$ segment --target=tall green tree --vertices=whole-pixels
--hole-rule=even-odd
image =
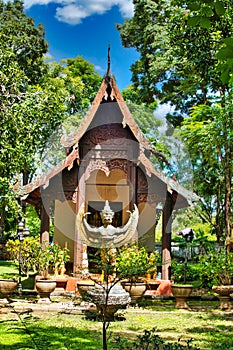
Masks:
[[[0,160],[0,214],[1,236],[5,230],[11,231],[20,209],[12,189],[16,174],[20,174],[24,185],[29,180],[35,166],[34,157],[35,153],[42,151],[51,132],[64,118],[65,112],[64,100],[67,95],[66,90],[49,79],[45,79],[48,75],[48,65],[44,63],[44,55],[47,51],[48,45],[44,38],[44,31],[42,26],[35,27],[33,20],[23,13],[23,1],[6,2],[0,1],[0,120],[0,130],[1,134],[0,145],[1,149]]]
[[[52,62],[50,65],[50,75],[52,78],[62,80],[66,89],[69,93],[69,99],[67,102],[67,115],[76,115],[85,109],[89,107],[97,92],[100,86],[102,79],[100,75],[96,71],[94,65],[82,57],[78,56],[75,58],[62,59],[60,63]]]
[[[19,208],[14,200],[14,195],[12,188],[16,175],[21,173],[24,185],[31,180],[37,167],[44,161],[48,164],[50,160],[47,150],[58,146],[62,130],[61,126],[63,122],[67,126],[77,126],[82,117],[81,111],[88,106],[95,95],[102,78],[96,73],[92,64],[80,57],[64,61],[60,64],[55,62],[50,64],[44,63],[43,56],[41,61],[42,69],[38,69],[38,76],[33,82],[26,76],[29,66],[26,72],[12,49],[12,44],[6,50],[4,39],[0,40],[1,88],[2,92],[0,101],[1,107],[1,126],[2,136],[0,143],[2,150],[0,158],[1,216],[1,228],[9,231],[16,218]],[[65,157],[65,151],[61,147],[55,151],[57,157],[51,157],[54,166],[54,158],[58,161],[59,156]],[[25,16],[20,9],[18,16]],[[58,136],[54,141],[54,135]],[[27,64],[30,65],[30,59]]]
[[[23,11],[23,0],[4,1],[0,0],[0,20],[1,28],[0,35],[1,49],[6,51],[10,50],[14,55],[19,67],[24,73],[27,78],[29,84],[33,84],[37,83],[39,78],[43,75],[47,67],[44,63],[44,54],[46,54],[48,49],[48,45],[45,39],[45,33],[42,25],[35,26],[34,20],[26,15]]]
[[[204,1],[198,12],[197,7],[198,1],[168,0],[133,0],[135,7],[134,17],[117,26],[120,31],[122,42],[125,47],[135,47],[140,54],[140,58],[131,66],[133,83],[136,88],[140,88],[140,92],[146,103],[150,102],[157,98],[163,103],[169,103],[175,106],[176,111],[169,119],[175,126],[181,123],[184,114],[188,114],[192,106],[207,102],[212,95],[220,91],[224,94],[229,88],[227,79],[223,80],[220,73],[221,65],[218,56],[222,51],[227,43],[231,43],[233,24],[233,11],[231,1],[227,0],[217,0],[218,5],[224,7],[221,12],[217,6],[210,9],[208,5],[210,1]],[[205,25],[205,12],[208,16],[208,24]]]
[[[225,104],[217,103],[210,105],[203,105],[195,106],[191,113],[191,118],[185,118],[181,127],[181,134],[189,149],[192,160],[195,182],[195,186],[203,199],[200,207],[205,211],[200,211],[199,214],[205,221],[210,221],[215,230],[219,242],[226,238],[226,244],[228,251],[232,250],[233,245],[232,226],[232,187],[233,165],[233,112],[232,93],[225,100]]]
[[[57,128],[53,128],[44,148],[39,155],[40,165],[40,171],[44,173],[64,159],[65,153],[60,141],[63,134],[69,134],[76,131],[77,128],[85,115],[99,88],[102,80],[101,76],[95,70],[94,65],[80,56],[75,57],[77,58],[70,58],[63,60],[60,63],[54,62],[49,63],[49,72],[45,77],[47,84],[49,78],[49,85],[53,86],[57,85],[66,92],[66,98],[64,99],[65,113],[65,117]]]
[[[0,125],[1,137],[0,144],[1,148],[0,163],[0,224],[1,236],[5,229],[9,230],[9,226],[14,221],[15,215],[19,210],[18,206],[14,199],[12,188],[13,176],[22,169],[23,159],[23,154],[20,150],[20,143],[17,138],[18,133],[20,126],[17,119],[14,115],[13,108],[18,104],[21,99],[24,99],[30,77],[28,70],[29,64],[32,57],[37,61],[36,51],[33,47],[33,41],[31,46],[29,46],[30,40],[30,28],[34,27],[31,21],[28,21],[26,16],[23,13],[23,5],[21,1],[7,2],[0,1],[0,94]],[[40,28],[37,33],[39,37],[43,42],[42,56],[45,51],[44,33]],[[29,60],[25,60],[28,56]],[[24,44],[26,49],[24,51]]]
[[[232,78],[233,64],[232,55],[233,9],[231,0],[202,1],[198,0],[160,0],[156,1],[148,0],[134,0],[135,10],[133,18],[128,20],[122,25],[118,25],[123,45],[127,47],[135,47],[140,54],[140,59],[133,64],[132,69],[134,86],[144,92],[143,96],[150,102],[153,98],[159,98],[162,103],[169,103],[175,107],[175,113],[166,117],[176,126],[180,126],[183,120],[182,129],[183,137],[187,144],[192,159],[196,186],[194,190],[204,198],[202,204],[206,214],[204,220],[208,219],[217,231],[218,239],[222,236],[228,239],[233,239],[232,234],[231,191],[232,193],[232,154],[231,142],[232,128],[232,106],[230,102],[232,97]],[[216,139],[217,129],[221,136]],[[219,109],[219,114],[215,113],[215,109]],[[208,128],[203,127],[208,123]],[[222,127],[215,129],[217,125]]]

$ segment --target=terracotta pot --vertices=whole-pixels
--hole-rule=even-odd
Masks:
[[[138,299],[142,297],[146,290],[146,283],[144,282],[121,282],[121,283],[123,287],[130,295],[131,299],[131,303],[135,303],[139,300]]]
[[[232,306],[231,304],[231,300],[230,296],[233,292],[233,285],[222,285],[218,286],[213,286],[212,289],[214,292],[218,294],[218,297],[220,301],[220,309],[225,310],[231,310]]]
[[[51,303],[50,296],[51,293],[55,290],[56,286],[56,281],[54,280],[49,280],[37,279],[36,282],[36,289],[40,297],[41,298],[37,301],[40,303]]]
[[[189,307],[187,303],[187,299],[190,295],[192,291],[193,287],[192,285],[172,285],[171,288],[173,296],[175,297],[176,303],[175,307],[179,309],[189,309]]]
[[[0,294],[4,296],[5,297],[7,297],[14,292],[14,291],[17,286],[18,282],[14,280],[8,279],[0,279]]]
[[[62,277],[64,278],[60,277],[57,277],[55,278],[56,282],[56,287],[55,292],[65,293],[64,292],[66,291],[67,281],[68,283],[68,278]]]

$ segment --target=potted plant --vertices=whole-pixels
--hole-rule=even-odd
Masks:
[[[38,275],[36,276],[35,283],[35,287],[40,297],[39,301],[37,302],[42,303],[50,303],[50,294],[55,290],[56,286],[56,281],[50,274],[50,269],[52,264],[54,260],[54,256],[51,247],[48,243],[44,242],[43,244],[38,251],[37,262]]]
[[[51,245],[51,249],[53,254],[53,263],[52,261],[53,269],[53,275],[56,281],[56,290],[54,291],[60,292],[64,292],[66,288],[68,280],[67,276],[65,274],[66,270],[65,265],[65,263],[69,261],[70,257],[68,253],[68,251],[69,251],[67,247],[62,248],[57,244],[59,243],[53,243],[55,244]]]
[[[220,308],[224,310],[230,310],[231,308],[230,296],[233,292],[233,253],[227,253],[226,249],[224,248],[218,251],[213,250],[207,255],[203,256],[200,261],[202,268],[202,272],[201,277],[203,282],[209,285],[216,294],[217,292],[220,302]]]
[[[139,247],[134,243],[128,245],[121,248],[116,258],[116,273],[122,281],[121,283],[125,290],[130,293],[131,298],[131,302],[135,303],[143,295],[146,290],[145,274],[152,270],[155,266],[155,256],[153,253],[149,254],[144,247]]]
[[[183,262],[179,262],[181,261],[174,259],[173,258],[171,268],[172,266],[172,280],[176,281],[171,285],[172,296],[173,295],[175,299],[175,307],[179,309],[189,309],[189,307],[187,301],[188,298],[191,294],[193,289],[193,285],[189,283],[185,283],[184,280],[184,266]],[[187,277],[189,276],[190,269],[190,265],[186,265],[186,269]]]
[[[56,288],[56,282],[57,276],[61,276],[58,272],[63,272],[64,277],[65,264],[69,259],[68,248],[61,248],[57,243],[50,246],[49,242],[43,242],[43,244],[40,244],[38,237],[28,237],[23,240],[22,245],[21,257],[22,261],[22,273],[26,275],[31,271],[38,274],[35,278],[35,287],[40,295],[44,298],[48,293],[43,291],[44,287],[50,291],[49,294]],[[19,257],[19,240],[9,240],[6,246],[11,258],[18,263]]]
[[[51,246],[51,250],[53,255],[53,259],[52,264],[53,262],[54,275],[57,279],[57,277],[62,278],[64,277],[66,269],[65,268],[65,263],[69,261],[70,257],[68,253],[69,251],[67,247],[62,248],[57,244],[59,243],[55,243]]]
[[[36,288],[39,294],[42,299],[41,302],[50,302],[50,294],[56,289],[59,272],[59,268],[64,270],[65,264],[69,259],[68,248],[61,248],[57,243],[53,245],[48,244],[47,242],[43,242],[38,252],[37,263],[39,274],[36,278]],[[63,273],[62,277],[65,275]]]
[[[171,287],[172,293],[174,297],[176,302],[175,307],[179,309],[189,309],[187,302],[188,297],[191,295],[193,287],[194,286],[190,284],[186,284],[187,267],[188,261],[188,256],[189,246],[195,237],[192,228],[186,228],[186,229],[179,231],[179,236],[182,236],[181,241],[182,242],[185,249],[185,255],[184,262],[182,266],[183,278],[183,283],[181,284],[174,283]]]

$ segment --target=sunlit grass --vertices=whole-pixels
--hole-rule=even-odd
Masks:
[[[205,350],[210,349],[214,350],[233,349],[233,312],[221,312],[218,308],[218,302],[213,302],[204,310],[205,301],[191,303],[191,311],[181,310],[175,310],[174,303],[162,301],[158,307],[157,302],[150,308],[131,308],[120,311],[121,319],[111,323],[108,331],[109,339],[109,349],[114,349],[114,340],[118,335],[124,338],[128,341],[135,339],[138,334],[142,334],[145,329],[149,330],[155,327],[157,334],[167,341],[176,341],[181,338],[184,341],[194,339],[193,343]],[[101,336],[102,324],[100,321],[94,321],[86,319],[84,315],[49,313],[46,312],[29,315],[21,315],[14,313],[4,314],[0,315],[0,349],[22,349],[35,349],[36,347],[41,350],[54,349],[64,349],[95,350],[102,349],[102,334]],[[199,311],[200,304],[202,304],[202,311]],[[21,323],[19,316],[24,321]]]
[[[176,341],[181,338],[184,341],[193,338],[195,344],[204,350],[233,350],[233,312],[223,312],[219,310],[219,301],[197,301],[189,299],[188,303],[191,311],[174,309],[175,304],[174,300],[146,300],[137,307],[132,307],[126,310],[121,310],[119,314],[121,318],[110,324],[108,331],[109,341],[109,350],[114,349],[114,339],[118,336],[124,338],[128,341],[135,339],[137,335],[142,334],[145,329],[149,330],[155,327],[158,335],[167,341]],[[18,314],[14,312],[10,312],[7,314],[0,314],[0,349],[4,349],[8,350],[19,349],[26,350],[31,349],[48,350],[46,349],[71,350],[95,350],[102,349],[102,323],[99,321],[87,320],[83,314],[76,315],[72,314],[56,313],[38,313]],[[17,274],[18,270],[18,265],[11,262],[1,262],[0,267],[0,274],[9,273]]]
[[[18,275],[19,270],[18,268],[18,264],[17,264],[12,261],[6,261],[0,260],[0,278],[4,278],[9,277],[7,278],[13,277]]]

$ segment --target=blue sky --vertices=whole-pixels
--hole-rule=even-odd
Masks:
[[[127,49],[122,47],[119,33],[114,25],[117,23],[123,23],[124,19],[132,17],[133,13],[133,5],[131,0],[24,0],[25,11],[29,16],[34,18],[36,25],[40,23],[44,25],[47,40],[49,44],[49,53],[53,59],[59,61],[64,58],[76,57],[80,55],[95,65],[98,72],[102,75],[106,72],[107,66],[107,52],[108,42],[111,46],[111,69],[117,80],[118,87],[122,89],[129,85],[131,77],[130,66],[138,57],[137,52],[133,49]]]

